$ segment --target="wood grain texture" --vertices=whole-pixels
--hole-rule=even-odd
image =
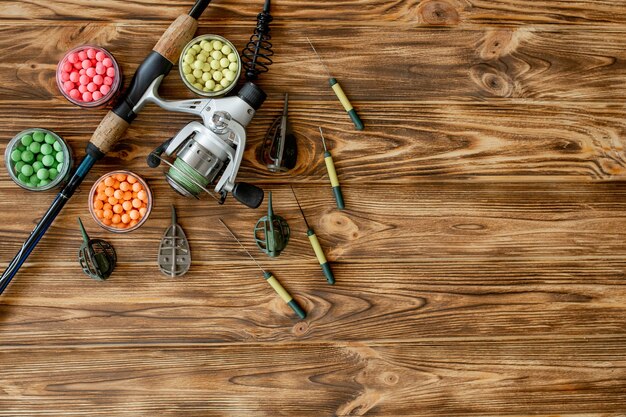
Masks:
[[[166,184],[161,171],[146,168],[145,155],[190,120],[148,105],[108,155],[97,164],[0,300],[0,416],[126,415],[184,416],[508,416],[625,417],[626,403],[626,81],[626,10],[622,1],[446,0],[326,0],[315,2],[273,0],[275,63],[259,82],[269,97],[248,129],[248,144],[239,178],[273,192],[275,211],[288,219],[294,234],[285,252],[275,260],[258,253],[251,238],[252,226],[267,208],[249,210],[229,198],[223,207],[208,197],[196,202],[176,195]],[[50,128],[66,138],[78,158],[107,109],[80,110],[60,97],[54,79],[56,64],[66,50],[84,42],[106,46],[120,62],[126,83],[170,23],[190,7],[189,1],[4,1],[0,4],[0,151],[18,131],[35,126]],[[126,236],[106,233],[91,220],[86,203],[88,190],[100,175],[123,167],[146,177],[155,197],[155,208],[143,228]],[[0,263],[10,260],[53,198],[53,193],[25,193],[0,168]],[[264,132],[281,112],[284,92],[290,95],[290,118],[299,143],[298,165],[287,174],[270,174],[258,161]],[[262,1],[214,0],[203,16],[197,33],[223,34],[241,50],[251,35]],[[159,239],[169,223],[172,202],[190,241],[194,264],[185,278],[173,280],[159,274],[156,262]],[[81,274],[75,258],[80,244],[77,217],[82,217],[91,236],[110,240],[118,251],[119,265],[108,282],[95,282]],[[265,267],[276,275],[309,313],[305,321],[295,319],[291,310],[274,294],[255,267],[217,222],[223,217]],[[367,131],[357,133],[327,85],[326,75],[303,36],[309,36],[363,118]],[[337,285],[327,285],[310,245],[288,184],[292,183],[334,269]],[[334,155],[348,210],[337,212],[325,171],[317,127],[322,125]],[[166,98],[191,98],[174,68],[159,91]]]
[[[315,2],[289,0],[273,2],[272,9],[276,19],[273,25],[278,26],[293,23],[312,25],[337,26],[370,24],[374,22],[378,25],[419,27],[428,26],[459,27],[492,25],[496,26],[535,25],[558,25],[564,27],[580,25],[588,26],[620,26],[626,22],[626,13],[621,0],[595,1],[591,0],[553,1],[521,0],[410,0],[406,1],[366,0],[319,0]],[[0,5],[1,20],[12,22],[28,20],[79,21],[158,21],[170,22],[189,7],[189,1],[170,1],[160,2],[157,8],[152,0],[114,1],[65,0],[52,2],[44,0],[33,0],[26,2],[15,0],[4,0]],[[214,1],[202,17],[207,21],[253,22],[259,10],[258,2],[243,2],[235,0]]]
[[[562,101],[573,102],[602,102],[626,99],[626,38],[624,31],[608,29],[604,32],[547,30],[533,28],[465,30],[448,31],[435,28],[403,29],[372,26],[340,27],[333,30],[312,27],[304,33],[300,24],[271,31],[276,57],[272,70],[259,82],[270,95],[288,92],[293,99],[330,100],[334,98],[323,69],[307,43],[305,34],[312,39],[329,68],[339,80],[357,110],[374,107],[371,102],[478,101],[500,99],[522,99],[526,102]],[[123,73],[131,75],[165,29],[165,25],[94,23],[79,23],[56,25],[47,23],[40,25],[0,25],[0,49],[4,52],[0,67],[0,93],[6,99],[62,102],[54,78],[56,65],[66,50],[79,43],[94,42],[106,47],[121,61]],[[254,24],[227,26],[202,20],[197,33],[225,34],[241,51],[252,32]],[[191,96],[182,83],[175,82],[172,91],[175,97]],[[30,51],[29,59],[24,60],[23,47]],[[12,88],[16,79],[20,81],[21,89]],[[338,102],[337,117],[344,117]],[[20,39],[20,48],[15,47],[14,39]],[[42,44],[44,36],[51,41]]]
[[[247,182],[280,183],[289,182],[328,184],[318,126],[324,126],[325,136],[332,151],[341,182],[347,184],[411,184],[438,181],[471,181],[490,182],[531,181],[554,182],[622,180],[626,177],[626,110],[623,106],[603,104],[581,106],[576,104],[466,103],[439,104],[435,103],[379,103],[363,106],[359,113],[367,123],[366,131],[357,132],[337,101],[315,101],[290,99],[290,117],[300,148],[297,167],[286,175],[269,173],[262,162],[261,151],[263,139],[274,118],[281,114],[283,104],[281,98],[274,94],[261,108],[247,131],[247,148],[239,175],[240,179]],[[36,119],[40,125],[53,130],[69,141],[75,153],[80,155],[84,153],[85,142],[106,112],[102,110],[86,112],[61,102],[52,109],[46,104],[30,101],[26,103],[7,101],[0,104],[0,112],[10,118],[0,126],[0,135],[11,137]],[[172,136],[190,120],[188,116],[164,111],[153,105],[148,105],[125,133],[124,140],[106,157],[107,165],[100,172],[112,165],[120,165],[146,172],[145,157],[164,140]],[[167,80],[166,91],[174,80]],[[0,144],[0,152],[4,152],[4,144]],[[79,116],[81,124],[73,123]]]
[[[2,323],[7,332],[0,333],[0,345],[78,344],[87,332],[92,343],[224,342],[318,340],[331,341],[365,341],[417,339],[423,337],[541,335],[548,331],[563,335],[626,333],[626,286],[626,189],[622,184],[582,185],[427,185],[388,192],[384,186],[369,186],[367,190],[344,187],[348,212],[334,211],[331,192],[318,186],[297,188],[298,196],[330,259],[338,283],[332,287],[326,284],[308,241],[293,198],[287,187],[272,187],[276,212],[289,220],[295,234],[286,251],[274,261],[258,253],[251,238],[252,226],[264,209],[248,210],[232,201],[220,208],[212,200],[190,203],[177,198],[178,215],[189,238],[195,264],[183,280],[169,280],[158,273],[156,258],[160,236],[169,221],[169,196],[173,195],[161,178],[150,181],[157,199],[155,211],[139,233],[126,236],[108,236],[120,253],[120,272],[105,283],[95,283],[82,275],[73,259],[81,242],[74,220],[80,214],[92,235],[103,234],[89,217],[83,191],[67,209],[3,297]],[[259,272],[217,223],[222,216],[245,243],[310,312],[306,321],[295,320],[289,308],[272,293]],[[26,235],[2,230],[5,239],[0,248],[3,258],[8,258]],[[33,218],[16,218],[11,230],[28,230]],[[33,203],[33,211],[40,212],[48,201],[41,198],[41,204]],[[46,273],[51,264],[57,274]]]
[[[353,416],[372,415],[405,416],[423,415],[442,416],[473,416],[500,415],[621,416],[626,406],[626,362],[623,355],[626,339],[603,337],[599,338],[573,338],[567,341],[552,339],[469,340],[371,344],[311,344],[162,347],[147,354],[144,348],[86,346],[51,350],[32,349],[27,356],[20,350],[0,349],[7,362],[1,375],[0,416],[57,416],[71,408],[73,415],[92,415],[231,416],[257,415],[264,416]]]

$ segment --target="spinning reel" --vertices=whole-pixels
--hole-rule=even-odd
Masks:
[[[229,192],[241,203],[251,208],[257,208],[263,200],[263,190],[251,184],[235,181],[245,151],[246,139],[245,127],[249,124],[256,111],[265,100],[266,94],[257,86],[250,82],[243,85],[236,96],[214,99],[195,99],[175,101],[164,100],[159,97],[158,90],[162,77],[155,80],[134,109],[136,112],[147,103],[152,102],[167,110],[193,114],[201,117],[203,122],[190,122],[173,137],[164,142],[150,153],[147,159],[147,164],[154,169],[163,162],[169,167],[165,175],[170,186],[181,195],[198,198],[203,191],[208,193],[218,200],[220,204],[224,202]],[[163,152],[168,156],[174,158],[172,163],[162,156]]]

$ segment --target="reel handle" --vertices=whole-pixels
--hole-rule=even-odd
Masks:
[[[231,192],[233,196],[236,200],[250,208],[258,208],[261,204],[264,198],[264,193],[262,189],[254,185],[248,183],[242,182],[236,183]]]

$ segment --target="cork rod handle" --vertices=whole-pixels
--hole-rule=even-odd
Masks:
[[[196,19],[186,14],[179,16],[169,27],[159,40],[153,49],[167,59],[173,64],[176,64],[182,51],[185,46],[193,37],[197,29],[198,23]]]

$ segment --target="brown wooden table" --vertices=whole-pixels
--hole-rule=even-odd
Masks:
[[[305,321],[297,321],[216,221],[223,216],[251,248],[251,229],[265,209],[250,210],[230,200],[222,207],[209,198],[193,202],[178,196],[166,185],[161,171],[147,168],[144,157],[156,145],[178,131],[190,118],[149,106],[132,125],[123,143],[97,165],[0,300],[0,416],[336,416],[486,416],[497,415],[626,416],[626,5],[623,1],[445,0],[373,1],[276,1],[273,8],[276,63],[260,83],[270,97],[250,126],[248,147],[239,178],[274,192],[275,211],[289,219],[294,235],[285,253],[275,260],[259,256],[310,313]],[[89,41],[107,47],[118,58],[125,74],[130,76],[170,22],[189,7],[189,1],[3,0],[0,4],[0,152],[14,134],[28,127],[46,127],[65,137],[78,157],[106,110],[82,111],[59,96],[54,79],[56,63],[67,49]],[[157,200],[151,217],[138,232],[119,236],[103,232],[88,215],[87,194],[96,177],[115,168],[131,169],[148,179]],[[0,258],[5,266],[50,203],[53,194],[23,192],[0,169]],[[290,116],[300,144],[299,164],[291,173],[270,175],[257,158],[264,132],[281,110],[284,92],[290,94]],[[199,33],[219,33],[243,48],[263,1],[215,0],[201,19]],[[174,203],[192,246],[193,267],[183,279],[160,276],[155,262],[159,240],[169,221],[169,204]],[[109,239],[119,251],[119,266],[110,280],[102,284],[83,276],[76,261],[80,240],[76,217],[82,216],[91,235]],[[367,131],[357,133],[327,86],[324,72],[304,39],[310,36],[363,117]],[[335,270],[337,285],[325,284],[287,184],[293,184]],[[348,209],[336,211],[321,155],[318,125],[323,126],[334,154]],[[192,97],[173,70],[160,91],[167,98]]]

